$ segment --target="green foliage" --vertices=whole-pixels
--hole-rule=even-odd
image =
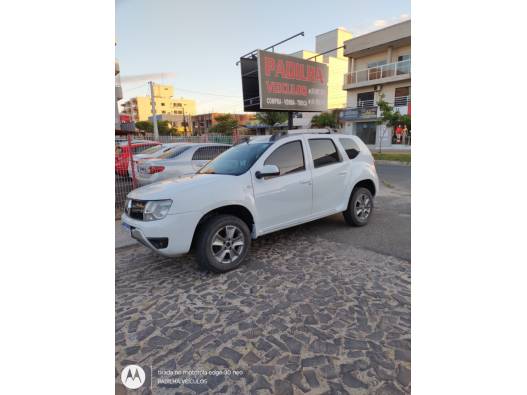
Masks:
[[[139,121],[135,123],[136,128],[145,132],[153,133],[153,124],[149,121]]]
[[[411,163],[411,153],[394,153],[391,152],[387,153],[372,153],[375,159],[376,160],[380,160],[397,161],[405,163]]]
[[[262,124],[272,127],[278,124],[284,123],[288,120],[288,116],[287,112],[279,112],[272,111],[268,112],[261,112],[256,114],[256,119]]]
[[[214,126],[209,129],[209,133],[215,133],[228,135],[232,135],[234,129],[238,127],[238,121],[230,114],[222,114],[224,115],[219,115],[214,119],[218,122]]]
[[[316,115],[312,118],[311,123],[311,127],[318,128],[326,128],[324,127],[336,128],[338,125],[337,112],[335,111],[331,111],[333,112],[324,112],[318,115]]]
[[[166,136],[174,134],[171,132],[176,129],[171,128],[168,121],[164,120],[166,121],[159,121],[157,122],[159,135],[160,135]]]
[[[384,95],[381,95],[381,98],[376,102],[381,111],[381,119],[377,122],[380,124],[384,124],[389,127],[394,127],[399,124],[407,126],[408,130],[411,130],[411,117],[407,115],[401,115],[398,111],[394,111],[393,106],[392,106],[384,100]]]

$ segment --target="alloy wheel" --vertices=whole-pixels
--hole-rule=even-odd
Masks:
[[[372,202],[369,196],[365,194],[360,194],[356,200],[355,203],[355,213],[357,217],[358,218],[362,221],[366,220],[370,214],[372,209]]]
[[[211,248],[212,254],[217,262],[224,264],[232,263],[238,259],[243,252],[245,245],[245,239],[242,231],[237,226],[231,225],[227,225],[220,228],[214,235],[212,239]]]

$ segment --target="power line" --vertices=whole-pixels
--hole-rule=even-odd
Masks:
[[[242,96],[240,95],[227,95],[215,93],[198,91],[185,89],[176,87],[173,88],[176,90],[186,91],[188,92],[206,95],[213,96],[227,97],[238,98],[242,98]]]

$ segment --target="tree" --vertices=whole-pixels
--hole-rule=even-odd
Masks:
[[[271,111],[269,112],[261,112],[256,114],[256,118],[260,123],[268,126],[272,129],[275,125],[283,123],[288,120],[288,116],[287,112],[279,112]]]
[[[223,114],[215,117],[215,119],[217,122],[214,126],[209,129],[209,133],[216,133],[228,135],[232,135],[234,129],[238,127],[238,121],[230,114]]]
[[[166,136],[171,135],[176,133],[173,133],[173,128],[170,126],[169,121],[163,120],[165,121],[159,121],[157,122],[159,135],[160,135]]]
[[[314,116],[311,121],[311,127],[318,128],[326,128],[324,127],[336,128],[338,125],[337,115],[336,111],[331,111],[333,112],[324,112],[320,114]]]
[[[149,121],[139,121],[135,123],[136,128],[143,131],[144,132],[152,133],[153,131],[153,124]]]

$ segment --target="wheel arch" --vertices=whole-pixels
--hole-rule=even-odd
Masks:
[[[193,248],[195,244],[197,236],[200,232],[201,228],[210,218],[214,216],[223,214],[236,216],[246,223],[252,236],[255,222],[254,220],[254,216],[250,210],[246,206],[239,204],[229,204],[227,205],[223,205],[210,210],[204,214],[202,216],[198,222],[194,231],[192,239],[191,248]]]
[[[357,182],[352,189],[350,196],[350,197],[357,188],[361,188],[362,187],[367,189],[371,192],[372,196],[375,196],[377,191],[376,192],[376,187],[374,181],[370,179],[364,179]]]

